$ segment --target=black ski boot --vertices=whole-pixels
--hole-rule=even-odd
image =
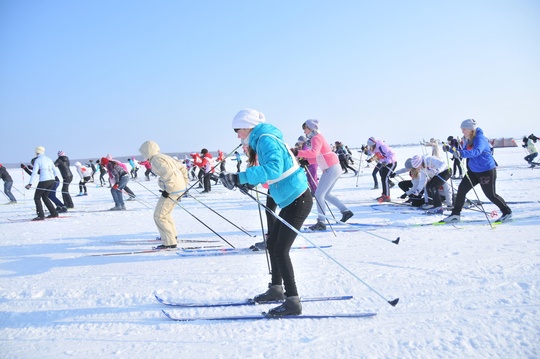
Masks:
[[[271,317],[287,316],[294,315],[298,315],[302,314],[302,307],[299,296],[292,296],[286,298],[285,302],[279,306],[274,308],[269,311],[267,315]]]
[[[269,302],[282,301],[286,299],[282,285],[273,285],[270,283],[269,285],[269,289],[264,293],[258,295],[254,297],[253,301],[256,303],[265,303]]]

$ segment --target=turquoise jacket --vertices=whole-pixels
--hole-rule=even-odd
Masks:
[[[274,201],[282,208],[286,207],[307,190],[308,186],[307,178],[304,169],[298,165],[295,158],[290,152],[282,139],[283,135],[277,128],[269,124],[261,123],[252,130],[248,139],[248,145],[257,152],[259,166],[248,167],[245,172],[239,172],[239,180],[241,184],[247,183],[254,185],[269,183],[269,190]]]

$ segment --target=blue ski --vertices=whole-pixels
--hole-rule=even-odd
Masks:
[[[175,321],[182,321],[186,322],[197,321],[242,321],[268,319],[323,319],[330,318],[328,319],[343,318],[362,318],[375,316],[376,313],[367,312],[361,313],[335,314],[309,315],[287,316],[270,316],[263,312],[262,314],[258,315],[232,316],[199,317],[178,317],[171,313],[164,310],[162,310],[163,314],[168,318]]]
[[[248,299],[244,301],[229,301],[206,303],[186,302],[182,302],[168,301],[162,298],[155,294],[155,298],[161,303],[168,306],[181,307],[189,307],[193,308],[206,307],[230,307],[235,306],[258,305],[252,299]],[[303,302],[333,301],[344,300],[349,300],[353,298],[353,296],[347,295],[341,296],[335,296],[313,297],[308,297],[300,299]],[[273,302],[268,302],[263,304],[278,304],[283,303],[279,301],[275,301]]]
[[[210,256],[225,255],[244,254],[261,253],[265,253],[265,251],[258,250],[254,250],[250,248],[221,248],[217,249],[184,249],[176,254],[183,257],[198,256]],[[308,246],[302,246],[292,247],[291,250],[308,249],[312,249],[317,248],[316,246],[306,245]],[[318,248],[327,248],[331,247],[331,245],[322,245]]]

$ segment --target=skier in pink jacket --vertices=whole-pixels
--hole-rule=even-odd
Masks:
[[[319,120],[311,119],[305,122],[302,126],[303,130],[311,144],[311,149],[294,151],[297,157],[306,158],[309,163],[317,163],[322,172],[315,194],[317,205],[318,215],[318,219],[316,224],[309,228],[314,231],[321,230],[326,230],[326,226],[324,222],[325,216],[326,200],[338,208],[342,214],[341,222],[345,222],[353,216],[353,212],[348,209],[339,199],[330,193],[341,174],[341,168],[338,157],[332,150],[329,144],[318,130]]]

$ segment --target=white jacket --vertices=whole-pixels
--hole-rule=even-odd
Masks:
[[[434,177],[447,169],[447,163],[435,157],[431,156],[423,156],[423,162],[424,166],[420,169],[419,174],[418,192],[425,187],[428,182]]]
[[[35,180],[35,178],[39,176],[39,182],[54,180],[56,176],[62,177],[59,171],[52,160],[43,154],[39,154],[35,160],[33,166],[32,174],[28,183],[32,185]]]

